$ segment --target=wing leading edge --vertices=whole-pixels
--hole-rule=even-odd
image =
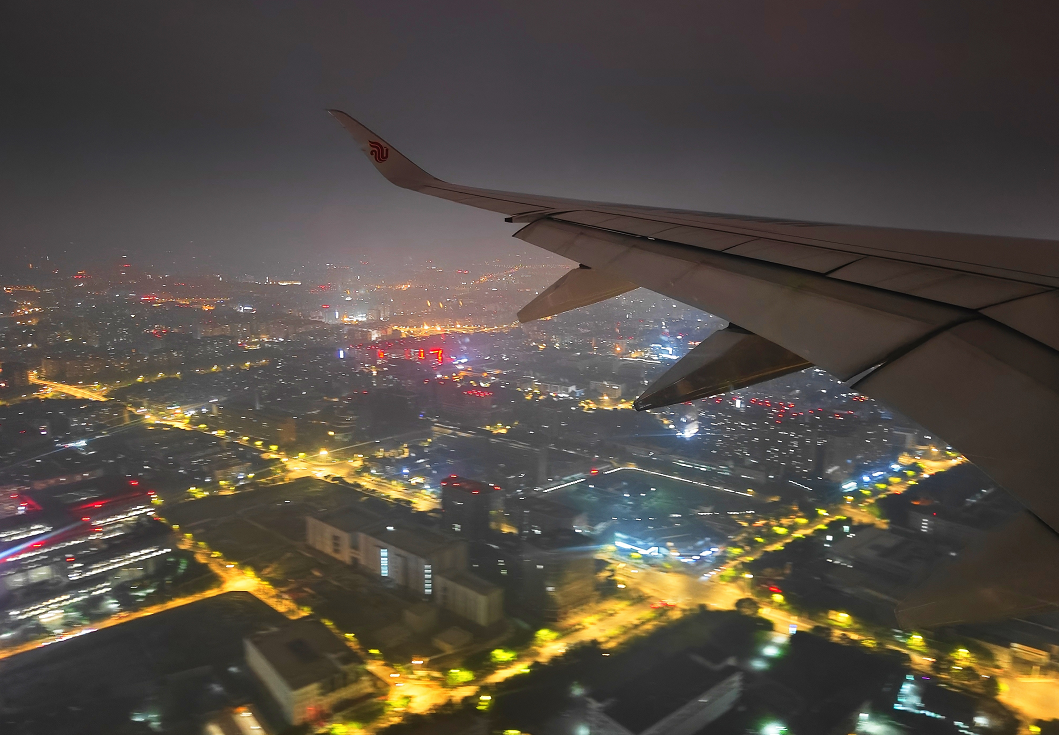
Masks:
[[[507,215],[508,221],[526,224],[514,236],[568,258],[617,283],[636,284],[717,315],[852,384],[859,391],[885,402],[938,434],[1004,486],[1054,532],[1059,531],[1059,496],[1050,459],[1059,435],[1059,242],[787,221],[589,202],[478,189],[444,182],[425,172],[346,114],[332,110],[382,174],[398,186]],[[578,306],[576,293],[565,300]]]

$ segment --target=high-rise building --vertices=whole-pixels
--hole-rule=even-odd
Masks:
[[[527,536],[522,543],[522,561],[521,602],[526,611],[547,621],[560,620],[573,610],[593,601],[596,596],[595,571],[595,556],[596,542],[593,537],[572,531],[559,531],[545,534]]]
[[[473,540],[481,540],[487,535],[490,525],[492,512],[500,509],[501,491],[499,487],[471,480],[456,475],[452,475],[441,481],[442,501],[442,516],[446,529]]]
[[[29,374],[28,367],[25,363],[12,361],[6,361],[0,364],[0,388],[16,389],[25,387],[29,385]]]

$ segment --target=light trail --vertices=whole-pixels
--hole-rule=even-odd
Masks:
[[[59,536],[67,531],[80,527],[82,523],[75,523],[65,527],[52,531],[41,536],[35,536],[26,541],[7,550],[0,554],[0,563],[10,560],[23,552],[29,551],[37,547],[41,547],[47,542]]]
[[[711,489],[739,495],[746,497],[753,497],[752,493],[738,491],[723,487],[679,477],[656,471],[649,470],[637,467],[618,467],[602,472],[602,474],[607,475],[624,470],[641,472],[647,474]]]
[[[542,490],[543,493],[547,493],[556,490],[571,486],[585,481],[588,478],[581,478],[576,480],[575,480]]]
[[[75,580],[99,574],[171,552],[172,548],[151,547],[126,554],[113,560],[96,564],[83,571],[69,573],[69,580]]]
[[[44,386],[54,391],[93,401],[106,401],[112,400],[97,391],[77,386],[73,386],[56,382],[44,380],[36,376],[36,374],[31,374],[29,378],[30,382],[36,384]]]

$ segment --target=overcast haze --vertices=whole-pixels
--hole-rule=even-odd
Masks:
[[[459,253],[464,257],[520,246],[501,217],[397,189],[378,176],[326,109],[345,109],[439,178],[469,185],[722,212],[1059,239],[1059,110],[1055,4],[790,2],[672,3],[618,2],[137,2],[4,2],[0,24],[0,251],[10,258],[72,250],[78,258],[125,251],[147,263],[197,254],[217,269],[255,271],[308,261],[349,260],[355,255]]]

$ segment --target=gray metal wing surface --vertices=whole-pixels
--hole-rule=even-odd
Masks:
[[[386,178],[404,188],[506,215],[506,220],[526,225],[513,235],[621,282],[629,282],[715,314],[852,384],[856,390],[884,402],[936,433],[1014,494],[1053,531],[1059,531],[1059,496],[1052,454],[1059,442],[1059,241],[804,222],[591,202],[487,190],[447,183],[429,175],[344,112],[332,111]]]

